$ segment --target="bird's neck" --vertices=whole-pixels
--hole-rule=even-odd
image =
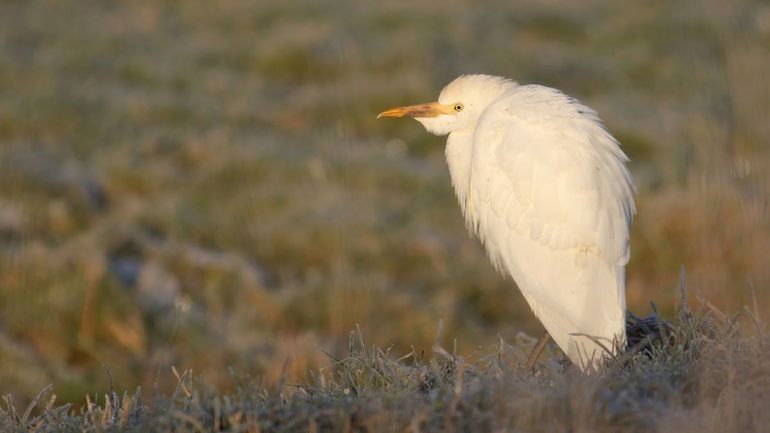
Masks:
[[[474,130],[463,130],[450,133],[448,137],[445,152],[452,183],[464,216],[469,227],[474,226],[472,197],[470,197],[470,181],[473,138]]]

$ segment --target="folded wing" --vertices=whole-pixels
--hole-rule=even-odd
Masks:
[[[476,127],[466,216],[487,249],[496,267],[512,276],[533,309],[553,338],[576,364],[587,367],[600,358],[604,350],[595,341],[599,341],[609,349],[624,342],[625,293],[624,267],[629,257],[629,225],[634,212],[633,181],[625,165],[627,158],[592,110],[556,90],[540,86],[520,86],[506,94],[485,110]]]

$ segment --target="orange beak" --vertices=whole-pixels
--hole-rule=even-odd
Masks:
[[[377,118],[388,117],[397,117],[395,118],[406,117],[420,118],[435,117],[444,114],[449,114],[453,112],[453,105],[444,105],[437,102],[432,103],[429,103],[407,106],[391,108],[378,114]]]

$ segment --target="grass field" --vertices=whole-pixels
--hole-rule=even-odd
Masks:
[[[50,386],[43,389],[25,409],[6,396],[4,408],[0,409],[0,427],[7,431],[130,431],[153,432],[184,431],[274,432],[451,432],[455,431],[618,432],[656,431],[699,432],[763,432],[770,421],[767,403],[770,381],[769,340],[761,328],[753,327],[754,336],[748,338],[738,324],[717,309],[701,310],[682,309],[663,341],[610,361],[601,372],[587,376],[565,362],[552,358],[532,372],[522,368],[523,356],[530,348],[527,344],[509,345],[501,339],[492,352],[463,356],[434,345],[430,358],[414,351],[396,359],[390,351],[367,345],[360,331],[350,333],[348,352],[301,385],[288,384],[284,375],[277,385],[268,387],[250,377],[232,375],[233,391],[223,394],[196,381],[192,370],[173,371],[177,385],[172,393],[146,396],[141,388],[121,394],[110,388],[103,396],[88,396],[84,405],[77,410],[69,403],[58,406]]]
[[[686,268],[690,303],[700,296],[731,316],[747,306],[760,320],[770,312],[770,64],[770,7],[762,1],[537,2],[392,2],[309,0],[278,2],[229,0],[180,2],[140,0],[125,2],[19,0],[0,2],[0,332],[0,395],[12,394],[21,408],[50,382],[60,402],[83,406],[86,397],[142,386],[143,399],[172,394],[178,386],[171,365],[224,393],[239,393],[232,375],[257,377],[255,389],[276,390],[280,382],[315,386],[309,374],[349,355],[349,333],[358,326],[368,345],[389,348],[391,360],[414,351],[428,367],[439,321],[444,324],[440,343],[466,359],[495,352],[500,337],[516,348],[543,332],[512,282],[495,273],[477,242],[467,236],[443,159],[443,140],[429,135],[416,123],[375,121],[376,113],[392,105],[433,100],[445,83],[461,73],[484,72],[557,87],[596,109],[629,155],[639,189],[628,276],[629,308],[646,315],[653,300],[664,317],[675,317],[681,264]],[[581,376],[549,369],[543,379],[529,379],[511,367],[501,370],[512,390],[502,390],[484,373],[477,391],[516,402],[547,419],[553,409],[543,401],[580,392]],[[398,392],[376,386],[362,401],[337,395],[329,411],[371,410],[414,389],[413,377]],[[693,418],[705,424],[704,411],[722,401],[712,388],[706,399],[677,400],[675,414],[657,427],[669,431]],[[753,347],[751,354],[767,354],[765,336],[714,337],[714,348]],[[741,372],[766,381],[767,362],[739,353]],[[282,398],[257,393],[239,400],[247,407],[282,409]],[[622,392],[623,380],[644,381],[636,367],[610,379],[612,392]],[[643,407],[669,404],[653,390],[638,399]],[[523,380],[544,398],[527,400],[515,385]],[[542,431],[578,431],[588,424],[577,423]],[[758,399],[752,384],[733,391]],[[336,394],[343,381],[317,387]],[[712,366],[681,374],[694,379]],[[529,424],[500,424],[510,429],[529,430]],[[558,365],[555,348],[543,365]],[[673,374],[665,361],[659,374]],[[672,383],[672,397],[684,389]],[[468,361],[477,370],[487,363]]]

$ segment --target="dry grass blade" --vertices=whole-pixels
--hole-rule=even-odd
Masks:
[[[583,337],[587,338],[597,345],[603,350],[605,354],[609,356],[613,356],[615,352],[614,352],[607,347],[607,345],[595,336],[590,335],[583,333],[571,333],[570,336],[576,336]]]
[[[723,312],[709,301],[709,300],[702,297],[703,296],[698,295],[698,301],[709,309],[711,313],[715,315],[721,322],[727,325],[731,323],[730,317]]]
[[[207,431],[201,422],[197,419],[191,415],[187,413],[179,411],[174,411],[172,416],[178,419],[183,421],[193,427],[198,432],[206,433]]]
[[[533,371],[534,367],[546,346],[551,336],[547,333],[539,339],[536,345],[528,357],[526,362],[525,367],[527,371]]]
[[[681,264],[680,267],[679,281],[680,297],[680,304],[683,312],[689,312],[689,306],[688,306],[686,294],[687,294],[686,285],[686,272],[684,264]]]
[[[3,396],[3,400],[5,403],[8,417],[14,425],[18,426],[20,423],[20,418],[16,410],[15,405],[13,401],[13,396],[9,394]]]
[[[11,418],[9,414],[6,410],[1,407],[0,408],[0,418],[4,418],[5,419],[10,420]]]
[[[172,396],[177,396],[180,391],[184,394],[187,399],[191,399],[192,397],[191,387],[189,383],[192,378],[192,369],[187,369],[180,375],[174,365],[171,368],[172,372],[177,380],[177,384],[173,393]]]
[[[21,419],[20,418],[20,423],[22,426],[26,426],[27,422],[33,411],[44,396],[53,390],[53,385],[49,384],[38,393],[28,405]]]
[[[755,324],[755,328],[756,328],[758,332],[761,328],[761,320],[756,293],[753,282],[750,277],[747,282],[747,287],[751,294],[752,310],[750,315]]]

